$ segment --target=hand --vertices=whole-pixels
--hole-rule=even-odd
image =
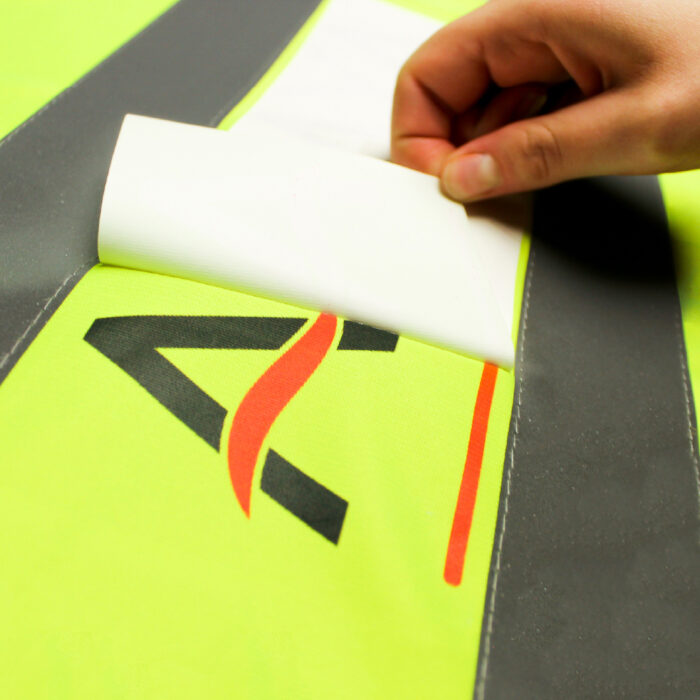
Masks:
[[[568,179],[605,174],[644,174],[700,168],[700,0],[493,0],[476,11],[442,28],[417,50],[404,65],[397,80],[392,123],[392,159],[400,164],[440,176],[444,192],[455,199],[466,202],[546,186]]]

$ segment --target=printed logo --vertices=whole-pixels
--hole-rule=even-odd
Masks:
[[[251,495],[255,469],[265,439],[278,416],[314,373],[328,353],[336,334],[338,319],[330,314],[320,314],[256,381],[235,410],[227,438],[222,434],[228,411],[162,355],[157,348],[278,350],[299,334],[309,318],[226,316],[129,316],[97,318],[84,337],[86,341],[126,372],[176,417],[216,451],[226,449],[231,483],[237,500],[246,517],[250,517]],[[333,544],[338,544],[349,502],[325,487],[270,448],[263,462],[260,486],[262,491]],[[484,363],[473,412],[465,463],[447,547],[443,577],[448,584],[457,586],[461,582],[482,464],[489,419],[498,370],[493,364]],[[396,334],[345,320],[337,351],[394,352],[399,338]]]
[[[125,316],[95,319],[84,339],[133,378],[169,411],[216,451],[224,449],[223,429],[228,411],[158,352],[158,348],[278,350],[296,335],[307,322],[305,318],[228,316]],[[321,314],[310,326],[255,382],[236,409],[226,443],[230,478],[235,495],[244,513],[249,517],[254,472],[264,441],[276,418],[317,369],[332,345],[338,322],[336,316]],[[332,543],[338,543],[349,502],[319,483],[270,448],[264,460],[260,485],[261,490]],[[346,321],[336,350],[394,352],[398,335],[355,322]]]

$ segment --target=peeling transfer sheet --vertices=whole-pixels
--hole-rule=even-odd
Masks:
[[[290,63],[228,133],[132,116],[126,118],[108,177],[100,224],[99,253],[104,262],[185,277],[330,311],[509,367],[513,366],[512,323],[516,275],[522,232],[483,217],[468,219],[463,208],[440,195],[436,179],[387,163],[392,94],[396,76],[407,56],[440,26],[436,21],[379,0],[331,0]]]
[[[483,275],[481,260],[463,207],[441,196],[435,178],[382,161],[314,144],[267,127],[241,123],[232,133],[129,115],[123,125],[107,181],[99,228],[99,251],[102,262],[177,276],[259,294],[343,315],[508,367],[513,364],[513,349],[508,328],[489,280]]]
[[[342,150],[388,160],[390,127],[394,85],[401,66],[418,47],[442,26],[440,22],[381,0],[330,0],[311,32],[282,73],[232,128],[233,132],[244,124],[269,125]],[[492,286],[511,336],[517,267],[522,241],[522,230],[498,221],[480,218],[470,219],[470,232],[478,246],[483,274],[492,282]]]
[[[389,159],[389,135],[394,86],[401,66],[415,49],[442,26],[440,22],[381,0],[330,0],[311,32],[282,73],[240,120],[275,125],[287,131],[349,151]]]

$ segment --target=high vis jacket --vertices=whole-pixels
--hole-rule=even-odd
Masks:
[[[440,25],[479,3],[411,0],[271,0],[92,3],[75,0],[5,8],[8,52],[27,72],[0,69],[3,139],[0,143],[0,515],[2,698],[429,698],[694,697],[700,694],[699,473],[693,378],[700,376],[698,174],[588,180],[561,185],[533,195],[532,216],[517,250],[509,300],[516,368],[509,369],[329,312],[177,277],[98,263],[95,245],[101,196],[120,125],[127,112],[233,131],[245,114],[284,121],[300,134],[380,157],[386,125],[356,104],[391,104],[379,76]],[[338,64],[347,74],[346,95],[327,81]]]

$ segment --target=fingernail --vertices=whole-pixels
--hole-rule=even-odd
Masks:
[[[442,183],[447,194],[454,199],[461,201],[466,201],[484,193],[500,184],[501,179],[498,167],[492,156],[484,154],[474,154],[453,159],[445,167],[442,174]]]

